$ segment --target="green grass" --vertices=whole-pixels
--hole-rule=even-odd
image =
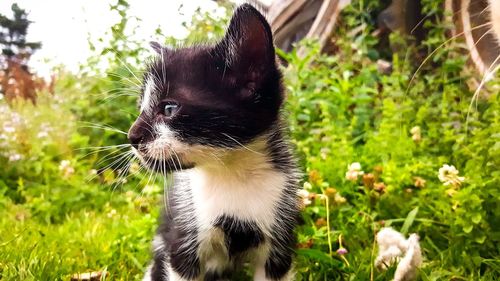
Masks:
[[[153,236],[157,220],[157,207],[146,213],[132,203],[116,206],[110,205],[105,207],[101,212],[90,210],[83,210],[69,214],[59,224],[47,224],[29,216],[29,212],[18,205],[7,204],[7,208],[0,212],[0,235],[1,239],[0,248],[0,276],[2,280],[68,280],[72,274],[94,271],[111,271],[110,280],[138,280],[142,277],[144,268],[148,262],[149,256],[150,242]],[[122,197],[126,200],[131,199],[123,194],[115,193],[111,196]]]

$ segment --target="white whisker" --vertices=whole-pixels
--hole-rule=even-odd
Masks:
[[[232,140],[237,144],[243,148],[249,151],[259,155],[263,155],[263,153],[253,150],[244,145],[238,141],[236,139],[225,133],[223,133],[221,134]]]

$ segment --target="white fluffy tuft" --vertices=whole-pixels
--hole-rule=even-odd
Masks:
[[[394,277],[394,281],[406,281],[415,279],[417,268],[422,264],[422,257],[419,242],[419,238],[417,234],[411,234],[409,238],[407,239],[400,233],[391,228],[384,228],[379,231],[376,239],[379,246],[379,253],[375,261],[375,265],[379,268],[385,270],[390,266],[397,263],[397,268]]]

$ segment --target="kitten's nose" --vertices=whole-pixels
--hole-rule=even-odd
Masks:
[[[143,138],[143,134],[141,131],[139,126],[138,126],[134,123],[130,129],[128,133],[128,138],[130,142],[130,143],[134,148],[138,149],[139,145],[141,142]]]

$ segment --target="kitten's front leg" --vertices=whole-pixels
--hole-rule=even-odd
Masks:
[[[270,276],[266,275],[266,268],[265,263],[264,263],[257,265],[256,270],[254,276],[254,281],[290,281],[294,280],[294,276],[293,271],[290,267],[286,273],[284,275],[279,278],[273,278]]]
[[[267,249],[261,252],[260,256],[257,260],[254,276],[254,281],[289,281],[294,280],[294,274],[292,268],[292,262],[293,250],[292,246],[294,240],[293,235],[287,234],[277,237],[272,237],[269,244],[266,245]]]
[[[168,281],[195,281],[199,279],[200,278],[188,279],[184,278],[178,274],[178,273],[171,269],[170,268],[168,275],[169,276]]]
[[[180,275],[180,273],[173,269],[172,266],[168,260],[155,260],[153,264],[148,267],[144,277],[142,281],[195,281],[199,279],[199,275],[194,278],[187,276],[189,278],[185,278]]]
[[[174,231],[169,233],[169,242],[164,242],[164,237],[158,236],[155,239],[153,243],[155,250],[152,264],[148,268],[143,281],[195,281],[201,279],[200,262],[197,253],[197,244],[196,239],[192,233],[187,233],[187,235],[178,235],[181,233]]]
[[[286,197],[280,202],[270,235],[266,237],[265,250],[260,252],[260,256],[258,260],[254,278],[255,281],[287,281],[294,280],[294,274],[292,268],[292,259],[296,242],[294,230],[298,213],[297,200],[294,194],[296,194],[295,189],[292,189],[291,196]]]
[[[170,249],[169,268],[168,266],[169,277],[169,281],[194,281],[199,279],[201,274],[200,263],[199,258],[197,252],[198,246],[196,236],[188,234],[179,239],[172,243],[172,247]]]

